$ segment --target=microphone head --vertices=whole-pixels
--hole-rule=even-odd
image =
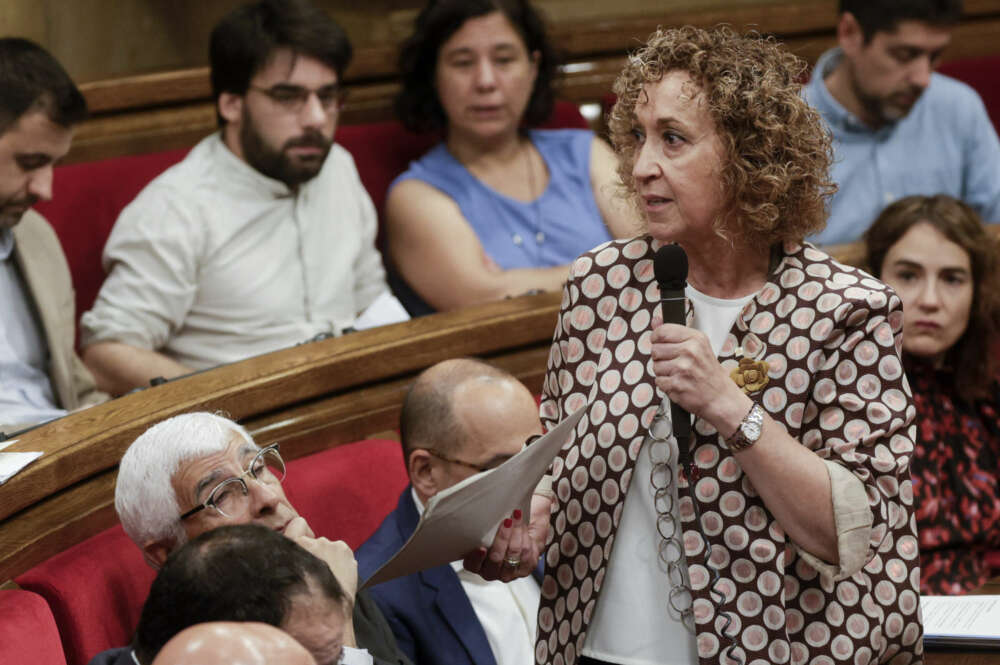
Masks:
[[[668,244],[659,248],[656,252],[653,260],[655,278],[662,289],[682,290],[686,285],[686,279],[688,272],[688,261],[685,251],[681,246],[674,244]]]

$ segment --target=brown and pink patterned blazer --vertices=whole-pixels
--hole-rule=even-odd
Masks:
[[[890,288],[861,271],[841,265],[812,246],[788,244],[764,287],[740,313],[718,358],[727,370],[737,366],[736,351],[769,364],[769,383],[752,397],[799,442],[851,472],[864,484],[874,519],[865,567],[841,580],[821,574],[802,557],[768,510],[714,428],[696,417],[691,445],[698,472],[693,493],[685,477],[679,478],[681,521],[694,598],[698,650],[701,664],[719,663],[730,641],[719,633],[724,619],[710,599],[710,578],[694,523],[693,500],[698,500],[705,532],[722,579],[716,588],[727,595],[721,609],[735,619],[736,651],[747,663],[917,663],[923,657],[918,558],[909,463],[914,446],[914,409],[899,357],[902,323],[901,302]],[[646,237],[609,242],[580,257],[573,263],[550,353],[540,413],[547,428],[588,403],[588,410],[552,467],[557,501],[546,559],[536,647],[537,664],[574,665],[601,589],[637,456],[662,396],[655,387],[650,356],[651,319],[660,301],[651,261],[658,243]]]

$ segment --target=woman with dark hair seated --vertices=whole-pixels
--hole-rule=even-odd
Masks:
[[[998,245],[974,211],[964,203],[944,195],[905,197],[886,208],[865,235],[868,267],[885,282],[894,288],[904,304],[903,360],[917,409],[916,449],[911,462],[914,502],[919,537],[922,594],[955,594],[970,591],[984,584],[991,574],[983,555],[1000,549],[1000,384],[997,379],[997,348],[1000,325],[1000,284],[998,280]]]
[[[388,246],[391,261],[408,284],[434,309],[445,310],[536,290],[557,290],[566,279],[569,262],[582,252],[615,237],[635,234],[634,211],[617,197],[616,160],[609,146],[586,130],[531,130],[549,117],[553,106],[554,51],[546,39],[543,23],[526,0],[444,0],[430,3],[417,17],[415,32],[404,45],[399,62],[404,86],[396,105],[403,125],[414,131],[443,131],[444,140],[414,164],[392,184],[387,200]]]

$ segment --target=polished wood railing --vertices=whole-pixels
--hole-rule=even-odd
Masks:
[[[43,451],[43,456],[0,488],[0,581],[6,580],[114,523],[113,490],[117,463],[130,443],[150,425],[175,414],[198,410],[223,411],[244,424],[262,444],[282,440],[282,451],[291,459],[397,427],[399,410],[405,390],[417,373],[440,360],[474,354],[509,370],[535,392],[540,392],[560,294],[552,293],[498,302],[306,344],[180,378],[74,414],[19,435],[10,451]]]

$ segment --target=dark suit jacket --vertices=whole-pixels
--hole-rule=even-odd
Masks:
[[[417,665],[496,665],[485,633],[455,571],[448,564],[424,571],[374,586],[370,591],[391,626],[399,646]],[[356,552],[359,568],[359,579],[365,580],[402,547],[416,528],[419,517],[409,486],[402,492],[396,509],[388,515],[375,533]],[[541,579],[541,562],[535,576]]]

